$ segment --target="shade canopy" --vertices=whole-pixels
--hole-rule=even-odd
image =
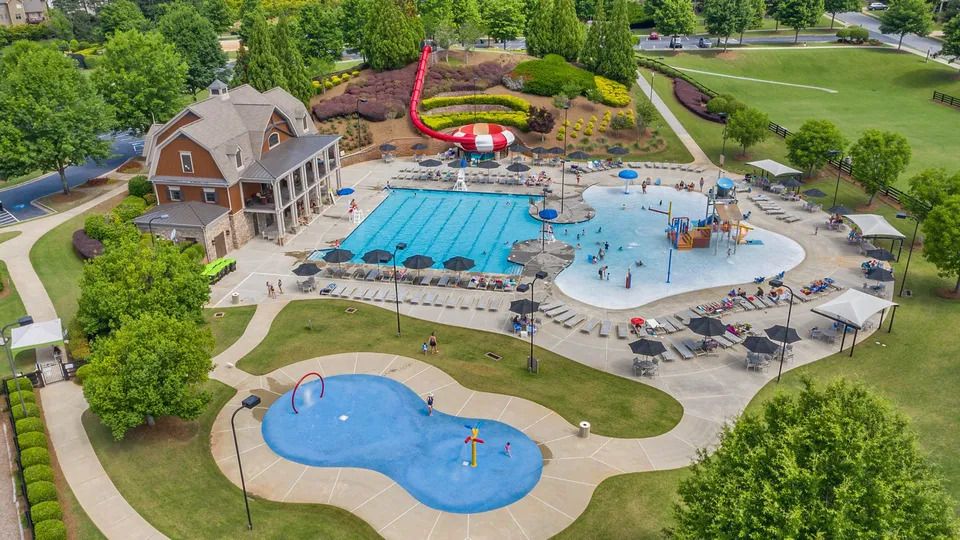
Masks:
[[[591,159],[591,156],[585,152],[581,151],[576,151],[569,154],[567,158],[571,160],[587,160]]]
[[[802,185],[800,181],[794,178],[787,178],[780,183],[787,188],[796,188]]]
[[[631,351],[638,355],[647,356],[656,356],[666,352],[666,347],[659,341],[644,338],[633,342],[629,344]]]
[[[508,149],[512,152],[524,152],[529,150],[522,142],[517,141],[510,145]]]
[[[629,169],[621,169],[618,174],[619,178],[623,179],[630,180],[638,178],[638,174],[636,171]]]
[[[745,348],[752,352],[760,354],[771,354],[779,350],[779,346],[768,338],[759,336],[750,336],[745,339],[743,344]]]
[[[766,159],[747,163],[747,165],[756,167],[766,172],[775,177],[785,175],[800,175],[802,172],[773,160]]]
[[[893,261],[896,257],[893,253],[886,249],[882,248],[878,248],[866,251],[867,256],[877,260],[884,261]]]
[[[848,289],[839,296],[812,309],[813,312],[850,325],[857,329],[861,329],[870,317],[886,309],[899,305],[894,302],[852,289]]]
[[[460,168],[458,169],[466,168],[468,165],[466,159],[462,158],[448,162],[448,166],[452,168]]]
[[[295,268],[293,271],[294,274],[302,277],[315,275],[319,272],[319,268],[315,264],[311,263],[304,263]]]
[[[782,325],[776,325],[772,327],[765,329],[765,332],[771,340],[783,343],[793,343],[801,340],[801,339],[795,328],[788,328]]]
[[[614,146],[607,149],[608,153],[615,155],[625,155],[629,153],[629,150],[621,146]]]
[[[425,167],[437,167],[443,164],[442,163],[442,162],[438,160],[434,159],[429,159],[419,162],[419,165]]]
[[[341,263],[346,262],[352,259],[354,255],[351,251],[343,249],[338,248],[330,250],[330,251],[323,255],[323,260],[330,263]]]
[[[859,228],[863,237],[868,238],[895,239],[904,239],[905,235],[892,226],[886,219],[881,216],[872,214],[849,214],[844,216],[844,219],[848,220]]]
[[[846,207],[841,205],[837,205],[830,208],[826,211],[832,214],[837,214],[842,216],[850,214],[852,212]]]
[[[552,147],[546,151],[549,153],[555,155],[561,155],[566,151],[561,147]]]
[[[725,334],[726,330],[726,325],[718,319],[707,317],[698,317],[691,319],[688,325],[693,332],[699,335],[707,337],[718,336]]]
[[[397,148],[395,145],[387,143],[386,143],[379,146],[379,150],[382,152],[391,152],[396,150]]]
[[[490,160],[479,162],[478,167],[484,169],[495,169],[500,167],[500,165],[497,161]]]
[[[403,265],[408,268],[418,270],[431,267],[434,263],[433,259],[424,255],[414,255],[404,260]]]
[[[511,172],[525,172],[530,170],[530,167],[524,164],[520,163],[515,163],[508,166],[507,170]]]
[[[541,146],[539,146],[532,149],[531,152],[539,155],[548,153],[547,149]]]
[[[459,272],[467,271],[477,265],[474,260],[461,256],[457,256],[446,260],[443,264],[446,269]]]
[[[37,322],[25,326],[15,327],[11,330],[11,344],[10,351],[13,356],[22,351],[48,346],[63,346],[64,334],[60,318],[43,322]]]
[[[536,312],[539,308],[539,302],[532,301],[528,299],[519,299],[511,302],[510,307],[511,312],[521,315],[528,315]]]
[[[881,282],[887,282],[896,281],[893,272],[884,268],[876,267],[870,269],[865,276],[867,279],[876,281]]]
[[[424,150],[428,148],[427,144],[423,143],[417,143],[410,147],[414,150]]]
[[[820,190],[816,188],[812,188],[804,191],[803,194],[809,197],[818,198],[827,196],[827,194]]]
[[[542,210],[538,213],[539,217],[545,220],[549,220],[556,219],[559,215],[557,209],[547,208]]]
[[[393,254],[385,250],[380,249],[376,249],[366,253],[362,256],[362,260],[366,263],[371,264],[379,264],[389,262],[393,258]]]

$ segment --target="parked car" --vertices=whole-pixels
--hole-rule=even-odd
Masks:
[[[670,39],[669,48],[674,49],[679,49],[683,48],[680,37],[675,36]]]
[[[660,35],[656,32],[651,32],[648,37],[648,40],[658,40],[660,39]]]
[[[698,43],[698,48],[709,48],[713,45],[712,44],[711,40],[708,38],[700,37]]]
[[[885,10],[889,9],[887,5],[881,2],[870,2],[872,3],[868,4],[867,9],[871,11]]]

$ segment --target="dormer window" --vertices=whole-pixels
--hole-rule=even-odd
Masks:
[[[269,135],[268,140],[268,147],[271,149],[278,145],[280,142],[280,136],[278,132],[274,132]]]
[[[180,156],[182,172],[187,173],[193,173],[194,171],[193,167],[192,156],[190,152],[180,152]]]
[[[236,159],[236,165],[237,169],[241,169],[243,166],[243,162],[242,151],[240,147],[238,146],[236,150],[235,161]]]
[[[308,125],[308,121],[306,116],[305,115],[302,119],[302,124],[304,132],[305,131],[309,131]]]

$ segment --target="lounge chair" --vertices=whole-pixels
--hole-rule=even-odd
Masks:
[[[600,320],[596,318],[592,318],[587,320],[586,324],[580,328],[580,331],[587,334],[591,333],[600,323]]]
[[[384,298],[384,301],[387,302],[396,303],[397,299],[397,296],[394,290],[388,290]]]
[[[557,302],[550,302],[552,303],[547,303],[543,304],[540,306],[540,310],[546,312],[559,307],[563,307],[564,305],[563,303]]]
[[[353,299],[362,299],[369,290],[370,289],[363,289],[362,287],[358,287],[358,289],[357,287],[352,295],[351,295]]]
[[[600,327],[599,334],[602,337],[609,337],[612,327],[611,321],[607,320],[603,320]]]
[[[450,295],[445,303],[445,307],[450,308],[455,308],[460,304],[461,297],[452,295]]]
[[[487,307],[488,311],[492,311],[494,312],[499,311],[500,307],[502,304],[502,299],[495,297],[491,297],[488,303]]]
[[[625,323],[618,323],[616,326],[617,337],[620,339],[626,339],[629,337],[630,333],[629,329],[629,325]]]
[[[468,297],[463,300],[460,304],[460,309],[471,309],[476,302],[477,298],[475,297]]]
[[[681,359],[668,345],[665,351],[661,355],[664,360],[667,361],[673,362]]]
[[[727,331],[724,335],[725,338],[735,344],[740,344],[745,340],[745,336],[735,334],[729,331]]]
[[[350,298],[354,293],[357,289],[356,287],[349,288],[345,287],[341,290],[340,298]]]
[[[412,293],[408,292],[404,300],[410,303],[411,304],[418,305],[420,301],[420,297],[418,293]]]
[[[367,281],[374,281],[380,278],[380,271],[377,269],[373,269],[368,272],[365,277],[366,282]]]
[[[694,359],[695,355],[684,343],[680,343],[673,341],[669,342],[679,353],[684,360],[689,360]]]
[[[545,313],[545,315],[552,318],[563,314],[570,310],[566,306],[561,306]]]
[[[367,289],[364,294],[363,293],[362,299],[366,301],[370,301],[374,298],[373,297],[375,291],[372,289]]]
[[[423,295],[421,302],[422,305],[432,305],[437,297],[436,293],[428,292]]]
[[[569,319],[563,323],[566,328],[573,328],[583,322],[586,318],[585,316],[578,314],[570,319]]]
[[[436,286],[441,287],[447,287],[451,279],[450,276],[443,275],[439,280],[436,285]]]
[[[442,306],[446,304],[449,297],[449,295],[445,294],[439,294],[436,298],[434,304],[436,306]]]
[[[378,302],[383,301],[385,293],[385,291],[381,289],[378,289],[372,298],[373,301]]]
[[[571,310],[563,314],[554,318],[554,322],[559,323],[564,323],[575,318],[580,315],[576,311]]]
[[[318,292],[322,296],[333,295],[337,288],[337,283],[330,283]]]

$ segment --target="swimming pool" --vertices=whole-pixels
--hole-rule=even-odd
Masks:
[[[423,504],[435,509],[456,513],[478,513],[506,506],[525,496],[540,480],[543,463],[542,453],[535,442],[518,430],[501,422],[448,415],[437,411],[428,417],[424,401],[406,385],[389,378],[371,375],[342,375],[326,378],[324,395],[320,399],[320,380],[303,384],[297,392],[298,415],[292,412],[289,391],[270,406],[262,421],[262,433],[268,446],[278,455],[302,464],[321,467],[359,467],[373,470],[388,476]],[[472,427],[479,425],[478,468],[469,467],[470,445],[463,443]],[[507,441],[511,446],[510,457],[503,451]]]
[[[386,199],[346,238],[341,247],[354,253],[356,263],[364,253],[378,248],[392,252],[396,243],[405,242],[408,246],[402,254],[398,253],[398,264],[409,255],[427,255],[435,261],[434,268],[441,268],[444,261],[455,256],[467,257],[477,262],[474,271],[507,274],[518,273],[521,267],[507,260],[513,241],[539,237],[539,222],[528,215],[529,196],[484,193],[405,189],[392,189]],[[310,256],[316,259],[322,258],[322,252]]]
[[[623,187],[592,186],[582,196],[597,212],[594,219],[585,223],[557,228],[557,238],[573,245],[581,243],[574,262],[558,275],[556,283],[564,293],[579,301],[609,309],[624,309],[642,305],[663,297],[700,289],[751,282],[757,276],[771,276],[790,269],[801,263],[806,253],[800,245],[785,236],[757,228],[748,232],[747,239],[762,241],[759,245],[738,245],[734,254],[724,239],[716,251],[712,248],[673,250],[670,283],[666,282],[670,246],[666,238],[667,216],[648,209],[666,210],[671,203],[673,217],[687,216],[693,221],[705,218],[707,199],[702,193],[682,192],[666,187],[649,187],[646,195],[633,186],[626,195]],[[611,244],[603,261],[597,264],[589,263],[587,255],[597,255],[600,242]],[[598,271],[603,264],[609,266],[610,280],[599,280]],[[631,289],[624,288],[627,269],[632,273]],[[635,265],[638,260],[643,262],[642,268]],[[585,233],[577,240],[577,233]]]

